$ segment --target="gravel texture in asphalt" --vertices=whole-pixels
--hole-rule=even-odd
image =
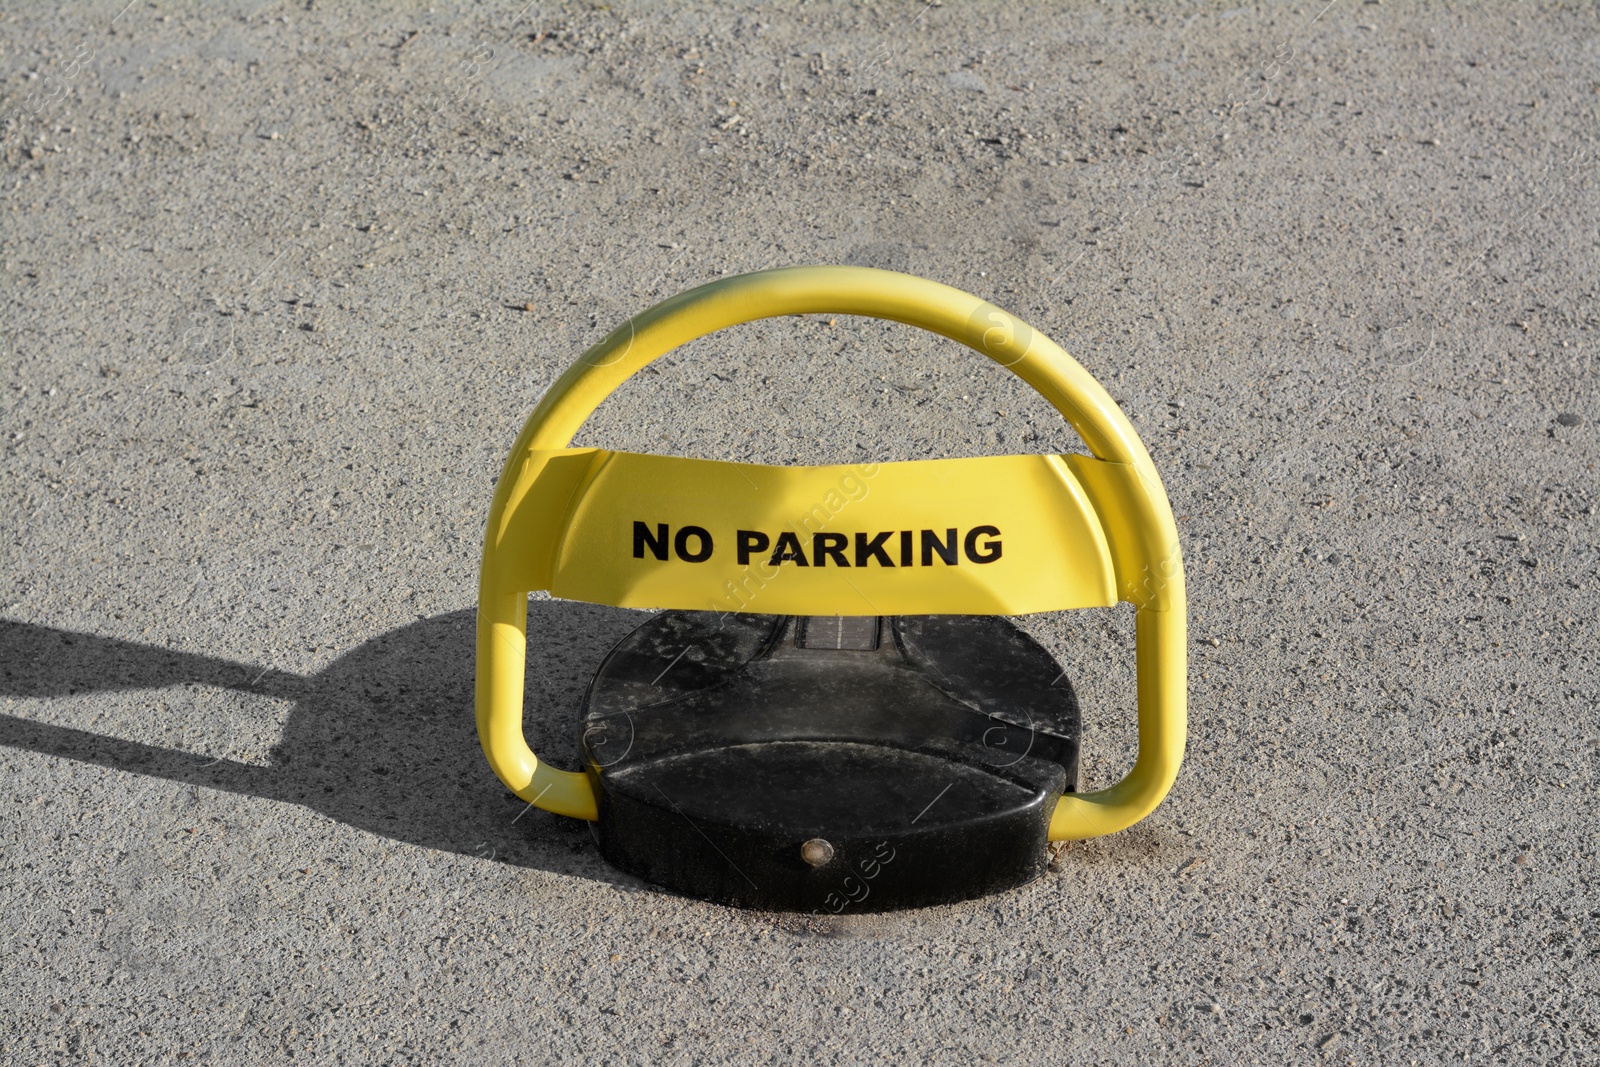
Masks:
[[[185,4],[11,5],[1,15],[4,535],[0,540],[0,1063],[972,1063],[1594,1063],[1600,1043],[1598,429],[1600,414],[1600,27],[1592,4],[1297,3],[1261,7],[830,4]],[[470,713],[476,571],[491,487],[519,425],[556,374],[615,324],[659,299],[723,275],[807,262],[876,265],[944,281],[1011,309],[1073,353],[1123,405],[1163,473],[1184,543],[1192,614],[1188,760],[1167,803],[1130,831],[1071,847],[1031,886],[954,907],[824,918],[733,911],[660,891],[607,867],[583,824],[526,808],[491,776]],[[630,381],[586,424],[578,443],[778,464],[1080,449],[1061,419],[1009,373],[952,343],[894,324],[815,315],[736,328],[678,349]],[[1064,664],[1084,702],[1086,784],[1114,782],[1133,753],[1131,617],[1125,607],[1023,620]],[[602,656],[644,613],[541,599],[531,605],[528,732],[535,749],[572,766],[581,689]]]

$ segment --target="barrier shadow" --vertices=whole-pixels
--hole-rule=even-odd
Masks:
[[[622,888],[646,888],[644,883],[606,865],[593,847],[589,824],[530,809],[493,777],[478,745],[473,711],[475,611],[468,609],[430,617],[374,638],[311,675],[27,623],[0,620],[0,694],[35,699],[200,684],[293,701],[286,724],[266,766],[204,756],[0,713],[0,745],[182,783],[304,806],[347,825],[409,844],[611,883]],[[532,601],[529,606],[529,694],[548,694],[528,715],[529,744],[559,764],[574,766],[582,687],[614,644],[648,617],[648,613],[560,601]]]

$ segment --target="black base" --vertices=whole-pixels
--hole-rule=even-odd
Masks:
[[[1013,888],[1043,873],[1048,822],[1058,797],[1076,785],[1079,713],[1070,684],[1048,653],[1003,618],[964,616],[832,619],[669,612],[654,617],[623,640],[603,663],[586,696],[583,754],[599,800],[598,838],[603,856],[617,867],[686,894],[736,906],[811,912],[873,911],[951,902]]]

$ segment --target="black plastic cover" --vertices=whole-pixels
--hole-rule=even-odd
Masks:
[[[616,867],[686,894],[737,906],[828,913],[881,910],[956,901],[1011,888],[1037,877],[1046,866],[1046,830],[1058,796],[1076,787],[1080,714],[1070,682],[1048,652],[1005,619],[980,616],[801,618],[674,611],[655,616],[618,644],[599,669],[585,698],[582,753],[599,800],[598,840],[603,855]]]

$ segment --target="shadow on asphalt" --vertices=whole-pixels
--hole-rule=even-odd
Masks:
[[[111,638],[0,619],[0,694],[35,698],[199,684],[293,701],[293,708],[266,767],[0,715],[0,745],[198,786],[302,805],[355,828],[411,844],[635,888],[645,884],[607,866],[594,849],[587,823],[529,809],[494,778],[478,745],[473,712],[475,612],[464,610],[427,618],[372,639],[310,676]],[[647,617],[649,613],[567,602],[533,601],[529,604],[529,694],[546,693],[545,708],[528,714],[529,744],[558,764],[574,765],[581,689],[613,645]]]

